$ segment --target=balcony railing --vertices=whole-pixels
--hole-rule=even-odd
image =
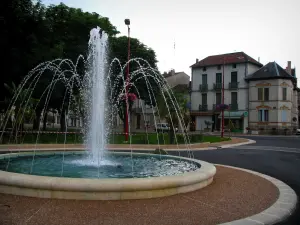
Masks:
[[[220,111],[219,107],[218,109],[217,106],[219,104],[213,104],[213,110],[218,111]],[[221,104],[221,103],[220,102],[220,104]]]
[[[238,86],[239,82],[230,82],[229,85],[229,89],[238,89]]]
[[[200,84],[199,86],[199,90],[202,92],[207,92],[208,90],[208,84]]]
[[[214,83],[214,90],[221,90],[222,88],[222,83]]]
[[[199,105],[199,111],[207,111],[208,109],[208,105]]]
[[[230,104],[230,109],[231,111],[236,110],[238,110],[238,104],[236,103],[232,104]]]

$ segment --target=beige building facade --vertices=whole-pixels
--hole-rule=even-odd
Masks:
[[[272,133],[276,134],[287,133],[293,133],[299,124],[298,119],[298,92],[296,78],[290,74],[276,63],[274,62],[270,62],[247,78],[249,85],[249,129],[252,131],[259,131],[259,133]]]

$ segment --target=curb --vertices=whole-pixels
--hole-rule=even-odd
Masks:
[[[293,189],[283,182],[277,179],[264,174],[249,170],[241,168],[229,166],[225,165],[215,164],[216,165],[230,168],[244,171],[261,177],[269,181],[278,188],[279,192],[279,196],[275,203],[271,206],[260,213],[256,214],[252,216],[237,220],[230,222],[219,224],[222,225],[272,225],[283,221],[287,219],[295,211],[297,204],[298,198],[296,194]]]
[[[220,146],[218,147],[220,148],[229,148],[239,146],[251,144],[255,144],[256,142],[256,141],[249,139],[243,138],[247,140],[247,142],[233,144],[229,144],[225,145],[227,144]]]
[[[245,145],[252,144],[256,143],[256,141],[249,139],[248,139],[242,138],[248,141],[246,142],[239,143],[233,144],[227,144],[219,146],[210,146],[202,148],[197,148],[183,149],[177,148],[179,149],[164,149],[167,151],[175,151],[179,152],[184,151],[192,151],[211,150],[215,150],[219,149],[228,148]],[[0,149],[0,155],[2,151],[3,152],[7,152],[32,151],[51,151],[56,150],[60,151],[79,150],[84,150],[84,147],[73,147],[75,148],[69,147],[65,147],[67,148],[47,148],[39,149],[33,148],[29,149]],[[112,151],[153,151],[157,148],[144,148],[134,149],[127,148],[117,147],[115,148],[110,148],[107,150]],[[194,145],[196,144],[190,144],[190,146]]]

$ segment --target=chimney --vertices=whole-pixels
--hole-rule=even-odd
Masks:
[[[196,63],[200,62],[199,61],[198,57],[197,59],[196,57]]]
[[[258,62],[260,62],[260,57],[258,57]]]
[[[291,61],[288,61],[287,64],[286,70],[291,76]]]

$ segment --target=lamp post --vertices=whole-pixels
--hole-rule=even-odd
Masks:
[[[125,121],[125,139],[126,143],[128,141],[129,131],[129,110],[128,97],[129,79],[129,69],[130,51],[130,21],[129,19],[125,19],[125,25],[127,25],[128,29],[128,57],[126,73],[126,79],[125,96],[126,104]]]
[[[225,55],[223,58],[223,65],[222,80],[222,104],[224,107],[224,75],[225,59]],[[221,138],[225,137],[224,136],[224,108],[222,109],[222,113],[221,128]]]

